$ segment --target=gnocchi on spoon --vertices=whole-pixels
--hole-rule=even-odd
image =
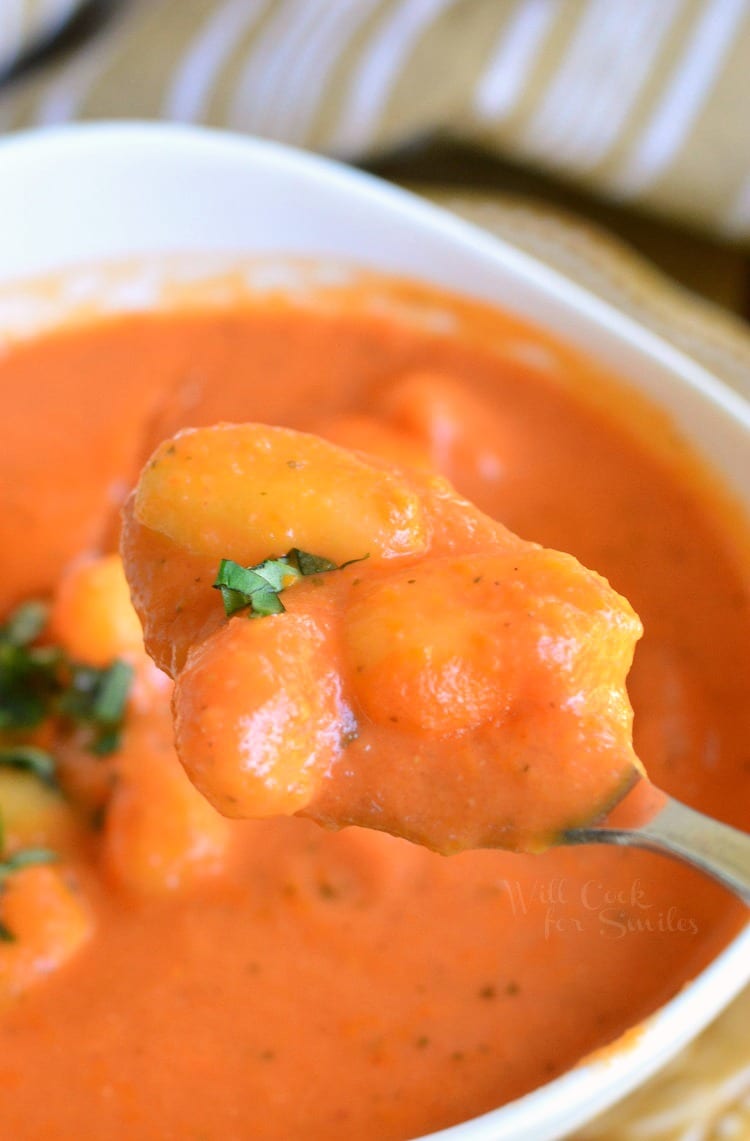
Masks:
[[[192,782],[227,816],[301,813],[330,828],[356,824],[385,830],[446,853],[476,846],[541,851],[571,829],[602,817],[643,771],[631,745],[632,713],[624,684],[641,624],[627,601],[572,557],[522,540],[460,497],[445,480],[424,470],[399,468],[308,434],[263,425],[221,425],[182,432],[159,447],[146,466],[126,511],[123,547],[126,568],[150,653],[175,679],[174,709],[177,749]]]

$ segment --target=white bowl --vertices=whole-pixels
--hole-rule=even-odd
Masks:
[[[348,168],[273,144],[189,128],[122,124],[85,126],[13,136],[0,144],[0,297],[0,337],[20,319],[4,286],[82,264],[184,252],[235,256],[274,253],[342,258],[374,269],[411,276],[504,306],[555,332],[600,359],[667,410],[684,435],[706,456],[750,514],[750,405],[684,355],[624,315],[529,256],[413,196]],[[672,1056],[722,1009],[750,978],[750,927],[746,927],[710,966],[621,1045],[522,1098],[484,1116],[431,1135],[431,1141],[550,1141],[577,1127],[636,1086]],[[139,308],[144,298],[123,291],[115,304]]]

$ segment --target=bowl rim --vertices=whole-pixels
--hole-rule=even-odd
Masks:
[[[201,164],[212,164],[220,155],[273,170],[279,178],[301,178],[325,193],[355,195],[364,210],[385,212],[449,241],[507,274],[522,278],[530,287],[568,306],[616,340],[625,342],[658,363],[725,413],[750,436],[750,401],[665,338],[531,254],[411,192],[355,168],[275,142],[197,126],[121,120],[39,128],[12,134],[0,140],[0,184],[6,171],[20,166],[22,178],[37,178],[54,162],[82,163],[110,148],[138,153],[142,162],[155,152],[179,154]],[[750,979],[750,921],[722,951],[668,1002],[605,1050],[594,1053],[561,1076],[518,1099],[482,1115],[425,1136],[422,1141],[492,1141],[501,1135],[519,1141],[541,1141],[559,1137],[622,1097],[676,1053],[720,1012]],[[610,1092],[613,1070],[621,1069],[615,1097]],[[565,1115],[562,1128],[554,1120]]]
[[[279,174],[299,176],[325,190],[354,192],[366,205],[386,209],[392,214],[455,241],[482,258],[488,258],[557,300],[567,300],[581,315],[646,354],[696,388],[750,429],[750,400],[661,334],[647,327],[614,304],[531,253],[407,189],[344,162],[269,139],[240,134],[231,130],[185,123],[169,123],[135,119],[103,119],[56,125],[46,125],[18,130],[0,137],[0,185],[5,164],[29,163],[27,175],[33,175],[35,161],[49,162],[51,158],[75,160],[92,147],[100,152],[109,147],[118,154],[124,146],[163,156],[164,148],[210,161],[223,157],[249,160],[265,168],[275,168]]]

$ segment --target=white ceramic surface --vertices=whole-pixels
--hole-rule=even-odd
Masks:
[[[187,128],[122,124],[78,127],[11,137],[0,144],[0,291],[7,297],[16,282],[81,264],[185,252],[222,255],[293,254],[345,259],[376,269],[415,277],[505,306],[583,347],[668,410],[678,427],[713,464],[750,512],[750,405],[688,358],[616,310],[527,255],[415,197],[344,167],[272,144]],[[619,1049],[573,1071],[524,1098],[473,1121],[431,1135],[431,1141],[550,1141],[577,1127],[639,1083],[687,1042],[750,980],[750,926],[717,960]],[[0,307],[0,343],[10,310]],[[126,293],[121,304],[138,308],[139,298]]]

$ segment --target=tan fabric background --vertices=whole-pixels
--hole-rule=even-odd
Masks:
[[[63,29],[70,19],[81,7],[83,0],[3,0],[0,4],[0,76],[4,75],[21,58],[53,39],[57,33]]]
[[[86,118],[155,117],[225,126],[347,157],[370,156],[438,131],[564,176],[617,200],[630,201],[741,241],[750,240],[750,0],[111,0],[111,17],[76,49],[0,89],[0,130]],[[83,0],[1,0],[0,63],[14,57]]]

